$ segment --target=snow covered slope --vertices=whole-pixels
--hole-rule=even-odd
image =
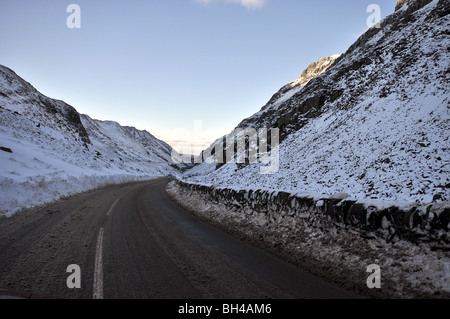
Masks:
[[[116,122],[94,120],[86,115],[81,115],[81,121],[87,132],[92,144],[90,149],[96,152],[97,156],[108,162],[108,166],[113,166],[118,168],[123,171],[133,173],[150,173],[160,175],[165,175],[173,173],[173,170],[167,167],[172,163],[171,153],[172,147],[156,138],[147,131],[140,131],[133,127],[122,126]]]
[[[176,169],[171,166],[172,162],[171,157],[172,148],[145,131],[140,131],[131,127],[123,127],[114,122],[104,122],[93,120],[85,115],[80,116],[74,108],[61,101],[56,101],[41,94],[12,71],[4,66],[0,66],[0,147],[4,147],[0,152],[0,214],[10,215],[22,208],[33,206],[52,201],[61,197],[112,183],[149,179],[158,176],[177,174]]]
[[[321,58],[319,61],[311,63],[302,73],[297,79],[285,85],[276,93],[272,97],[266,105],[257,113],[243,122],[248,121],[252,122],[252,119],[269,117],[271,113],[274,114],[282,105],[293,97],[300,93],[311,80],[319,76],[329,68],[341,55],[332,55],[334,56]],[[214,149],[218,144],[222,144],[224,149],[227,147],[223,141],[227,138],[226,137],[222,137],[213,142],[207,149],[203,151],[201,155],[204,159],[202,163],[185,172],[186,176],[206,175],[215,171],[217,167],[221,166],[214,162],[214,159],[209,155],[215,153]],[[243,128],[250,127],[255,128],[268,127],[265,125],[258,125],[254,123],[244,125],[241,123],[237,128]]]
[[[23,115],[39,124],[53,128],[57,131],[64,133],[68,133],[76,139],[85,143],[90,143],[89,139],[85,130],[81,123],[78,112],[74,108],[62,101],[52,99],[41,94],[30,84],[21,78],[14,72],[10,69],[4,66],[0,65],[0,106]]]
[[[249,165],[242,168],[232,163],[204,176],[190,177],[190,181],[207,184],[219,184],[226,187],[286,190],[292,192],[307,192],[317,196],[339,195],[361,200],[371,200],[381,203],[396,201],[425,203],[446,201],[450,199],[449,103],[450,81],[450,21],[448,0],[406,0],[398,4],[396,12],[381,23],[381,28],[372,28],[363,35],[321,75],[313,79],[297,93],[274,108],[266,108],[241,123],[239,127],[277,127],[281,129],[280,170],[274,175],[260,175],[258,165]]]

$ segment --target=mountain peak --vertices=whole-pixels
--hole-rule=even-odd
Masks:
[[[334,56],[326,57],[322,58],[316,62],[311,63],[302,73],[297,79],[291,82],[284,86],[275,94],[272,97],[266,105],[262,108],[261,112],[265,113],[266,112],[275,109],[298,93],[312,80],[316,78],[326,71],[341,55],[332,55]]]
[[[410,9],[411,11],[415,11],[420,9],[427,5],[428,4],[434,0],[398,0],[396,6],[395,11]]]
[[[316,62],[311,63],[302,73],[296,80],[290,83],[288,83],[292,86],[300,84],[303,85],[307,84],[309,81],[315,78],[320,75],[328,69],[336,60],[336,59],[340,57],[340,55],[332,55],[334,56],[326,57],[322,58]]]

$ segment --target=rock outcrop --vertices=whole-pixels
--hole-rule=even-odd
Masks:
[[[16,111],[40,123],[49,125],[63,132],[69,131],[76,139],[80,139],[86,146],[91,143],[88,135],[84,127],[81,122],[80,115],[73,107],[62,101],[50,98],[40,93],[30,84],[21,78],[12,70],[4,66],[0,65],[0,78],[2,79],[0,83],[0,102],[5,107]]]
[[[403,8],[407,9],[410,11],[415,11],[420,9],[426,5],[433,1],[434,0],[398,0],[397,5],[396,3],[395,11],[397,11]]]

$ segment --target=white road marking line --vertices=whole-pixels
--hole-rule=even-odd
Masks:
[[[117,204],[119,202],[120,198],[116,200],[107,213],[106,216],[109,216],[112,212],[112,211]]]
[[[94,272],[93,296],[93,299],[103,299],[103,272],[102,255],[103,245],[104,229],[102,228],[101,227],[98,237],[96,249],[95,265]]]

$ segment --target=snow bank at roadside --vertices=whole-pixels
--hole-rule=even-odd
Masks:
[[[22,209],[29,208],[53,202],[63,197],[76,194],[113,184],[117,184],[136,181],[144,181],[152,179],[157,177],[147,176],[117,175],[95,175],[85,176],[83,175],[79,177],[69,176],[68,178],[43,176],[30,177],[25,182],[18,182],[9,178],[0,180],[0,216],[10,217]]]

